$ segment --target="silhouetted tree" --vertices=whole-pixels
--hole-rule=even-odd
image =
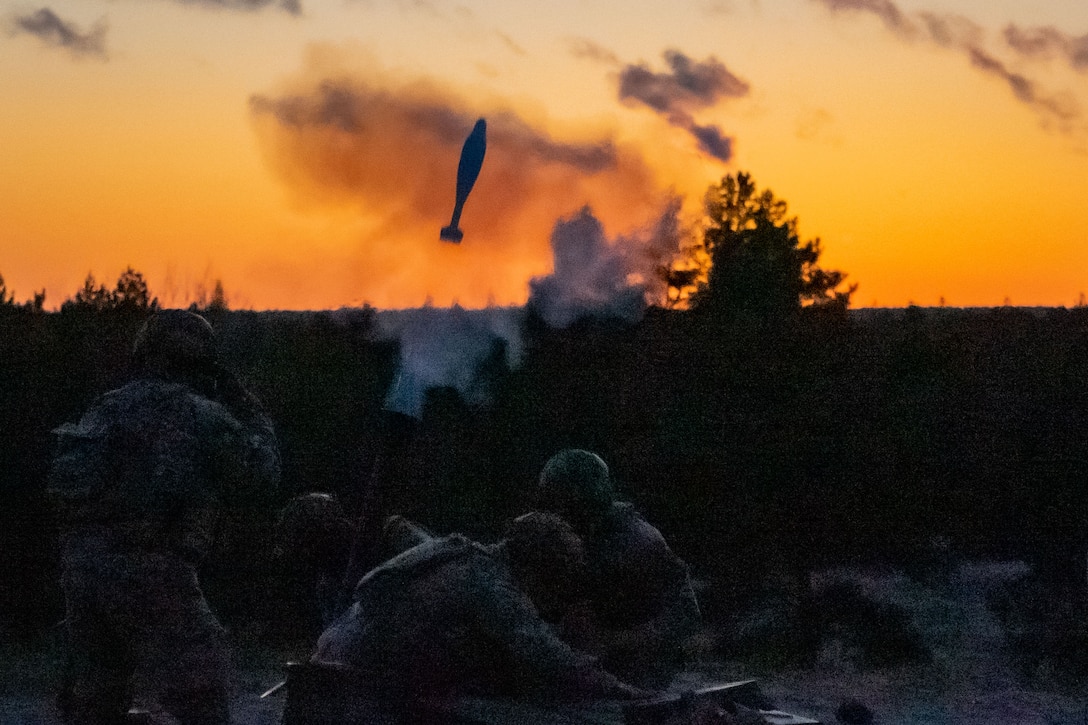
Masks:
[[[0,307],[14,306],[14,300],[13,293],[9,292],[2,275],[0,275]]]
[[[133,313],[143,313],[158,307],[158,299],[151,297],[147,283],[142,274],[131,267],[127,267],[118,278],[115,289],[111,291],[103,284],[97,284],[92,272],[88,274],[81,289],[71,298],[62,304],[62,309],[80,309],[94,312],[117,311]]]
[[[141,273],[135,270],[130,266],[125,269],[118,279],[115,290],[112,295],[111,308],[132,312],[145,312],[150,309],[158,307],[158,299],[152,299],[146,281]]]
[[[44,304],[46,297],[46,290],[43,288],[42,290],[34,292],[32,300],[29,300],[24,304],[24,308],[36,313],[40,313],[44,311]]]
[[[106,288],[104,284],[97,284],[93,273],[89,272],[81,288],[76,292],[74,296],[62,304],[62,309],[67,308],[84,309],[97,312],[106,310],[112,306],[113,298],[111,291]]]
[[[797,234],[797,217],[787,217],[787,202],[776,198],[770,190],[759,191],[749,175],[742,172],[734,176],[728,175],[707,191],[705,198],[706,225],[702,243],[711,263],[707,278],[695,295],[695,304],[730,313],[747,313],[759,316],[782,316],[809,306],[831,306],[843,309],[847,308],[856,285],[844,286],[846,275],[839,271],[821,269],[817,263],[822,252],[818,238],[802,242]]]
[[[216,279],[211,296],[207,306],[209,311],[224,312],[229,309],[227,297],[221,280]]]

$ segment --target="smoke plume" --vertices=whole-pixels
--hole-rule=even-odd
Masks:
[[[556,223],[550,239],[555,268],[551,274],[530,280],[530,306],[550,327],[561,328],[586,317],[638,322],[650,301],[662,297],[664,282],[656,273],[658,267],[671,261],[680,249],[679,199],[671,200],[655,223],[631,235],[608,240],[603,227],[588,207]],[[427,389],[439,387],[454,387],[470,405],[489,404],[494,367],[516,368],[523,354],[521,332],[526,313],[525,307],[490,307],[473,311],[457,306],[448,308],[427,307],[377,312],[379,336],[399,342],[400,354],[396,376],[385,400],[384,408],[420,419]]]
[[[750,89],[748,83],[734,75],[714,56],[700,62],[693,61],[681,52],[668,49],[663,56],[670,69],[667,73],[656,73],[643,64],[628,65],[619,73],[619,96],[621,100],[638,102],[649,107],[664,116],[670,124],[688,131],[697,140],[700,150],[726,163],[732,157],[732,139],[715,126],[698,125],[692,115],[692,111],[709,107],[723,99],[745,97]]]
[[[429,300],[436,305],[462,304],[467,307],[520,304],[526,300],[528,279],[546,272],[549,265],[548,231],[556,219],[591,203],[606,226],[622,229],[636,228],[657,214],[668,195],[639,153],[604,134],[560,137],[548,131],[542,122],[529,119],[500,103],[484,109],[424,80],[395,81],[375,73],[334,69],[340,54],[320,48],[313,62],[315,69],[280,93],[254,95],[250,100],[251,115],[266,158],[300,205],[347,209],[359,217],[358,245],[324,269],[326,274],[349,278],[355,292],[376,307],[416,307]],[[438,231],[449,222],[454,203],[456,170],[462,145],[477,118],[487,119],[488,145],[483,167],[460,220],[465,242],[456,246],[438,242]]]
[[[552,327],[565,327],[583,317],[612,318],[634,323],[641,318],[649,299],[661,299],[664,283],[657,274],[658,268],[672,260],[679,251],[681,236],[678,218],[679,202],[674,200],[666,209],[655,225],[640,234],[608,240],[601,224],[588,206],[571,217],[557,222],[551,236],[554,264],[553,273],[530,280],[530,306]]]
[[[454,387],[466,402],[475,405],[488,404],[491,395],[486,370],[488,362],[514,368],[520,361],[522,350],[520,328],[525,311],[521,308],[509,307],[468,310],[456,306],[449,308],[423,308],[378,312],[376,316],[380,336],[400,342],[400,357],[396,375],[385,401],[385,409],[418,418],[422,417],[425,394],[429,388]]]
[[[44,7],[28,15],[17,16],[12,19],[12,33],[17,34],[27,34],[35,36],[48,45],[65,49],[77,57],[94,57],[104,60],[108,58],[105,46],[105,36],[108,29],[103,21],[99,21],[90,31],[82,32],[72,23],[64,20],[49,8]]]

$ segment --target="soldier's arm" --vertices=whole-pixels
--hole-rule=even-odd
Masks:
[[[678,562],[678,567],[662,588],[656,613],[648,619],[630,628],[601,633],[605,649],[614,655],[629,651],[662,651],[680,648],[685,640],[698,632],[701,624],[701,614],[693,588],[685,566]]]
[[[218,364],[213,368],[216,384],[216,398],[241,426],[240,462],[249,487],[271,492],[278,485],[281,473],[281,463],[278,443],[272,423],[257,397],[246,388],[234,373],[224,366]]]
[[[631,568],[625,578],[643,582],[647,596],[652,597],[650,616],[637,624],[627,628],[600,632],[603,648],[613,658],[626,656],[641,652],[677,652],[687,639],[699,631],[701,624],[701,614],[686,564],[671,550],[658,530],[647,522],[641,521],[633,530],[632,548],[623,565]]]
[[[515,676],[527,689],[556,697],[580,699],[597,697],[623,699],[636,699],[651,694],[625,683],[600,667],[596,657],[575,650],[560,640],[539,615],[527,596],[509,582],[489,582],[490,586],[482,586],[476,599],[477,623],[484,631],[482,637],[503,649]]]

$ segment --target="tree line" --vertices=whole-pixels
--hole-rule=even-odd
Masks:
[[[652,307],[638,324],[588,318],[557,331],[529,309],[523,327],[525,352],[517,369],[491,365],[491,403],[467,403],[452,389],[431,389],[401,455],[387,464],[398,493],[387,505],[434,528],[488,538],[528,505],[530,490],[544,460],[569,445],[596,450],[610,463],[621,495],[636,503],[715,593],[735,596],[769,573],[799,577],[824,565],[864,561],[909,567],[927,559],[938,545],[976,556],[1024,556],[1055,577],[1083,579],[1088,476],[1088,309],[921,309],[850,312],[844,274],[819,268],[819,241],[802,242],[783,205],[739,174],[714,189],[702,250],[711,262],[681,280],[690,305]],[[294,492],[333,491],[352,509],[361,499],[381,448],[382,403],[396,370],[397,345],[375,335],[374,310],[285,313],[234,312],[223,306],[202,308],[218,330],[222,352],[264,402],[279,431],[284,461],[284,486],[275,498],[237,513],[206,573],[210,595],[225,618],[281,618],[285,605],[274,593],[283,582],[268,545],[277,508]],[[110,291],[91,281],[55,314],[7,301],[0,316],[0,430],[0,626],[31,633],[60,617],[54,539],[44,492],[52,428],[79,415],[93,397],[127,378],[131,338],[155,301],[136,272]]]

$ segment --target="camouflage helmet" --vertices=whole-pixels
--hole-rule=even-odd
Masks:
[[[133,348],[133,355],[138,364],[164,363],[174,366],[183,366],[211,362],[216,356],[214,332],[209,322],[203,317],[195,313],[179,309],[169,309],[156,311],[148,318],[137,333]]]
[[[339,557],[350,544],[351,528],[350,521],[335,495],[322,492],[307,492],[295,496],[289,500],[280,512],[275,525],[275,555],[304,569],[312,569]]]
[[[614,497],[608,466],[601,457],[587,450],[573,449],[564,449],[550,458],[540,473],[537,493],[538,505],[572,519],[601,516],[611,505]]]

